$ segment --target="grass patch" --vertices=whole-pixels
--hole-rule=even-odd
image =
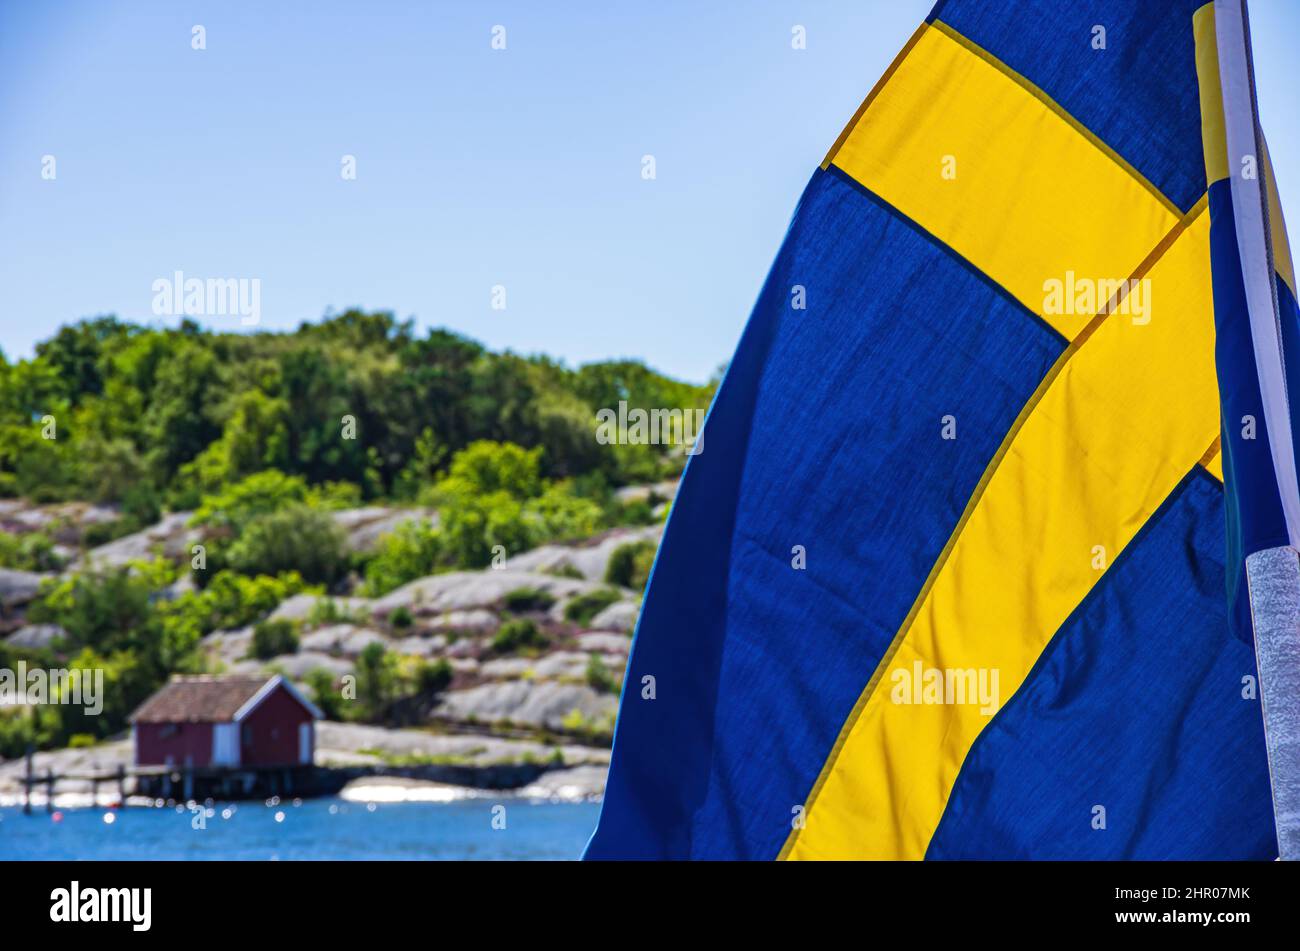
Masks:
[[[363,748],[356,751],[361,754],[373,756],[382,760],[385,765],[395,767],[446,766],[468,766],[475,765],[474,757],[487,752],[487,747],[474,747],[461,753],[447,754],[396,753],[376,748]]]
[[[561,725],[563,730],[580,738],[589,743],[604,744],[611,740],[614,728],[614,716],[610,715],[606,717],[597,718],[585,716],[580,710],[575,708],[563,718]]]

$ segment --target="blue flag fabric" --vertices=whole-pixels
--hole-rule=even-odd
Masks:
[[[1225,552],[1239,514],[1224,509],[1223,472],[1235,464],[1220,428],[1210,261],[1216,206],[1203,161],[1194,18],[1205,4],[1180,0],[1136,2],[941,2],[888,69],[808,184],[705,424],[705,451],[689,461],[649,582],[626,674],[605,801],[587,858],[1272,858],[1276,850],[1253,652],[1229,622]]]

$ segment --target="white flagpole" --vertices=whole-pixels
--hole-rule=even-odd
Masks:
[[[1290,544],[1248,555],[1246,569],[1279,854],[1283,860],[1300,860],[1300,551],[1300,492],[1292,434],[1293,424],[1287,387],[1265,178],[1267,171],[1255,91],[1246,0],[1215,0],[1214,12],[1232,204],[1253,348],[1274,471]]]

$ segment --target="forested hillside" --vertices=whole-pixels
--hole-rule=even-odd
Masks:
[[[0,603],[0,637],[21,623],[50,626],[59,636],[37,648],[0,640],[0,668],[23,658],[34,664],[103,668],[110,684],[105,715],[91,720],[75,708],[43,707],[34,718],[0,710],[0,756],[13,755],[31,739],[44,746],[101,738],[121,728],[130,709],[173,672],[211,669],[197,645],[207,634],[256,624],[285,599],[299,592],[377,598],[414,579],[457,569],[479,568],[547,543],[585,539],[617,526],[649,525],[662,517],[653,498],[619,496],[618,487],[673,479],[686,461],[680,446],[604,443],[596,438],[596,412],[620,403],[647,408],[704,409],[713,389],[668,379],[635,361],[604,362],[572,369],[545,357],[490,352],[474,341],[440,329],[421,334],[389,314],[351,311],[290,333],[213,333],[188,323],[174,330],[151,329],[103,317],[63,327],[27,360],[0,360],[0,501],[0,568],[17,580],[39,578],[39,589],[20,609]],[[160,523],[183,530],[184,546],[105,564],[93,556],[110,542]],[[370,545],[350,545],[342,515],[374,508],[407,512]],[[449,675],[425,667],[407,671],[411,693],[444,687]],[[647,553],[628,551],[622,572],[643,582]],[[263,625],[259,657],[277,654],[275,639],[292,633]],[[43,520],[20,523],[2,514],[18,505],[39,508]],[[92,505],[97,517],[78,521],[74,503]],[[384,703],[367,709],[371,721],[385,720]]]
[[[0,494],[49,501],[74,498],[122,503],[128,513],[151,516],[161,508],[192,508],[206,494],[262,470],[275,469],[314,485],[343,482],[364,498],[416,498],[457,451],[480,439],[508,442],[540,450],[540,475],[546,479],[577,478],[585,487],[579,494],[599,494],[599,486],[655,479],[680,463],[653,446],[602,446],[593,438],[595,410],[625,401],[648,408],[706,406],[711,389],[673,381],[633,361],[598,363],[572,370],[545,358],[492,353],[469,339],[438,329],[421,336],[389,314],[351,311],[291,333],[213,334],[188,323],[170,331],[148,329],[105,317],[66,326],[38,347],[36,358],[9,364],[0,353]],[[52,416],[58,438],[44,440],[40,419]],[[355,420],[354,438],[344,438],[347,417]]]

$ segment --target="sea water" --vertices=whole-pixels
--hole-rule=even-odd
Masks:
[[[590,802],[569,803],[485,797],[451,802],[360,802],[334,798],[267,803],[213,803],[206,808],[149,807],[65,809],[49,813],[38,807],[25,816],[20,808],[0,807],[0,860],[148,860],[577,860],[596,823],[600,805]]]

